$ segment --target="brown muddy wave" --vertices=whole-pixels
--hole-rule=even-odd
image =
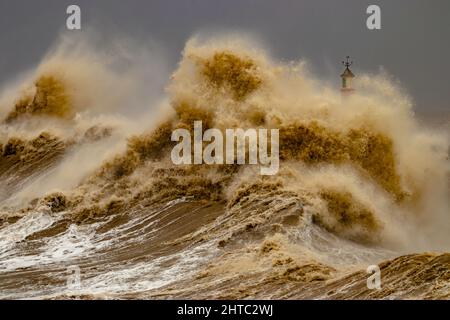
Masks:
[[[349,100],[341,101],[339,93],[309,73],[304,62],[286,64],[275,61],[255,46],[232,37],[213,41],[190,40],[186,45],[181,61],[170,79],[162,102],[145,101],[154,112],[127,119],[105,108],[105,103],[127,111],[126,98],[134,96],[133,73],[110,71],[109,66],[90,63],[93,55],[68,55],[62,50],[48,56],[13,99],[0,98],[3,117],[0,129],[0,298],[83,299],[185,298],[220,299],[278,298],[299,299],[448,299],[450,295],[450,228],[447,149],[448,139],[445,133],[422,127],[413,115],[410,99],[382,75],[359,75],[357,93]],[[173,130],[182,128],[193,131],[194,121],[202,121],[204,131],[210,128],[263,128],[280,130],[280,170],[275,176],[261,176],[256,165],[173,165],[170,154],[175,143],[170,140]],[[375,263],[381,268],[382,290],[368,290],[366,268]],[[80,285],[67,285],[73,266],[80,272]]]

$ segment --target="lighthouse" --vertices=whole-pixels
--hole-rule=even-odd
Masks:
[[[346,60],[347,61],[342,61],[342,63],[345,67],[345,68],[344,72],[340,76],[342,80],[341,94],[343,98],[350,96],[354,91],[352,87],[352,81],[355,76],[350,69],[350,67],[353,63],[353,61],[350,61],[350,57],[348,56],[347,55]]]

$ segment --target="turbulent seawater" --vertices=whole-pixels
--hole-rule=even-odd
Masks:
[[[450,238],[448,126],[429,128],[414,116],[412,99],[386,74],[357,74],[355,95],[342,101],[338,89],[313,76],[304,61],[284,63],[269,56],[264,49],[245,38],[222,37],[215,39],[192,39],[187,43],[178,66],[172,74],[165,72],[154,54],[134,48],[103,52],[91,44],[62,40],[35,69],[8,84],[0,96],[0,299],[167,299],[172,298],[239,299],[450,299]],[[172,131],[179,128],[193,130],[194,121],[202,121],[205,128],[263,128],[280,130],[280,170],[275,176],[261,176],[257,165],[173,165],[170,156],[174,144],[171,140]],[[381,268],[381,289],[368,289],[366,268],[375,264]],[[165,85],[164,94],[157,91],[160,83]],[[80,282],[71,282],[78,270]]]

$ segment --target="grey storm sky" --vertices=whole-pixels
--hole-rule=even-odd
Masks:
[[[68,5],[77,4],[82,8],[82,28],[107,29],[143,41],[154,39],[165,48],[170,65],[174,70],[187,38],[198,32],[243,32],[257,35],[268,46],[272,55],[281,60],[304,58],[309,62],[312,70],[320,77],[338,77],[341,70],[340,61],[347,55],[351,55],[355,63],[354,72],[375,72],[382,66],[399,81],[415,101],[415,110],[421,113],[447,114],[450,108],[450,0],[442,0],[253,0],[69,0],[0,0],[0,84],[37,64],[55,41],[64,27],[67,16],[65,12]],[[366,9],[371,3],[381,6],[382,20],[382,30],[371,31],[366,28]]]

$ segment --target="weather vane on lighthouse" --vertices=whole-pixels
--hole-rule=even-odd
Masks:
[[[352,80],[355,76],[352,72],[349,67],[353,64],[353,61],[350,61],[350,56],[346,56],[346,61],[342,61],[342,63],[345,67],[345,71],[341,74],[342,82],[341,93],[343,97],[347,97],[348,96],[355,91],[352,87]]]

